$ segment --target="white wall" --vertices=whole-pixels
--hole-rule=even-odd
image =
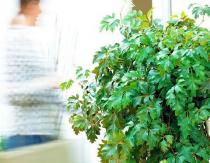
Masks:
[[[164,23],[165,23],[169,20],[171,13],[171,0],[164,0],[164,4],[163,1],[161,3],[160,0],[152,0],[153,16],[154,19],[159,19]]]

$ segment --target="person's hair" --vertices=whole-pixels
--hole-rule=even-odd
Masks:
[[[40,3],[40,0],[20,0],[20,6],[24,6],[29,4],[30,3],[35,2],[36,3]]]

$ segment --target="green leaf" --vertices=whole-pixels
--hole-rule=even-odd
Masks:
[[[120,20],[115,18],[115,14],[110,15],[112,16],[109,15],[104,17],[102,21],[101,20],[101,24],[100,31],[106,30],[107,32],[109,30],[113,32],[119,25],[120,21]]]
[[[72,80],[69,80],[60,84],[60,88],[62,91],[67,90],[72,86],[73,82]]]
[[[159,52],[158,51],[157,58],[159,60],[160,60],[168,56],[169,52],[169,50],[170,49],[166,48],[164,49]]]
[[[109,99],[108,103],[108,107],[110,110],[113,109],[120,110],[122,107],[122,103],[121,105],[122,101],[123,92],[119,90],[120,91],[115,91],[111,97]]]
[[[193,15],[196,19],[200,17],[201,16],[210,16],[210,7],[208,5],[200,6],[196,4],[192,4],[188,7],[191,9],[192,7],[192,13]]]
[[[167,160],[163,160],[161,161],[159,162],[161,163],[168,163]]]
[[[193,154],[193,147],[187,146],[183,146],[181,149],[180,154],[179,160],[180,158],[180,160],[184,160],[190,162],[195,162],[193,156],[192,152]]]
[[[117,146],[113,145],[105,145],[105,147],[103,147],[103,153],[104,157],[108,158],[108,159],[116,157],[118,154],[118,150]]]
[[[190,118],[186,117],[181,117],[180,115],[179,124],[179,125],[181,129],[181,134],[185,140],[190,134],[191,132],[191,123],[192,125]]]
[[[159,138],[157,134],[153,132],[150,132],[147,139],[147,143],[149,150],[153,150],[158,144],[159,140]]]
[[[196,153],[197,155],[201,157],[205,160],[210,160],[210,151],[209,153],[210,149],[210,148],[205,149],[207,148],[203,149],[199,149]]]
[[[72,126],[72,127],[76,133],[77,135],[80,131],[84,131],[88,126],[88,124],[85,118],[85,117],[78,115],[73,115],[70,119],[70,123],[71,121],[73,125]]]
[[[90,141],[92,143],[94,143],[98,137],[98,136],[100,133],[100,128],[99,127],[101,126],[92,126],[88,129],[87,129],[86,133],[87,137]]]
[[[173,136],[171,135],[167,135],[165,137],[168,144],[169,142],[170,146],[173,142]]]
[[[160,142],[160,147],[161,149],[164,153],[168,151],[168,143],[164,140]]]
[[[184,163],[186,161],[184,156],[180,156],[176,159],[177,161],[177,163]]]

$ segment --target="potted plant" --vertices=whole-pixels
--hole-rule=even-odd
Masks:
[[[167,163],[180,163],[207,162],[210,158],[210,143],[206,128],[205,122],[210,115],[210,90],[209,86],[210,76],[210,66],[209,62],[210,56],[210,31],[195,24],[195,20],[200,16],[210,15],[210,10],[208,6],[200,7],[195,5],[193,12],[195,19],[191,19],[186,15],[183,12],[180,17],[173,17],[165,27],[158,21],[152,19],[151,11],[144,15],[141,11],[132,11],[122,19],[115,18],[115,15],[107,16],[101,21],[101,30],[113,30],[119,29],[123,37],[122,41],[113,45],[108,45],[101,48],[95,55],[93,61],[95,65],[94,71],[84,70],[80,67],[77,71],[77,77],[82,93],[70,96],[68,100],[67,108],[73,113],[69,119],[76,134],[85,130],[88,139],[93,142],[97,139],[101,128],[105,129],[104,137],[98,149],[98,155],[103,163],[140,163],[147,162],[154,163],[158,162]],[[63,90],[70,88],[73,82],[71,80],[60,84]]]

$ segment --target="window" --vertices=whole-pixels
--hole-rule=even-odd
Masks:
[[[210,1],[208,0],[201,0],[203,1],[199,0],[171,0],[172,4],[171,3],[172,9],[172,14],[179,14],[183,11],[187,13],[187,15],[188,15],[192,16],[191,11],[190,9],[189,11],[189,5],[192,4],[196,3],[197,4],[202,5],[206,5],[206,4],[210,6]],[[210,20],[209,18],[207,19],[206,17],[204,24],[203,22],[202,26],[209,28],[210,28]],[[198,23],[202,21],[200,20],[198,20]]]
[[[210,1],[208,0],[201,0],[203,1],[197,0],[165,0],[164,3],[160,3],[160,1],[158,0],[153,0],[153,6],[154,14],[154,18],[158,18],[162,20],[164,24],[169,19],[171,15],[179,15],[183,10],[187,15],[192,16],[191,14],[191,10],[189,9],[189,5],[192,4],[196,3],[202,5],[206,5],[204,4],[210,5]],[[208,20],[206,19],[205,23],[202,24],[202,26],[208,27],[209,29],[210,25],[209,17]],[[199,19],[198,22],[200,21]]]

